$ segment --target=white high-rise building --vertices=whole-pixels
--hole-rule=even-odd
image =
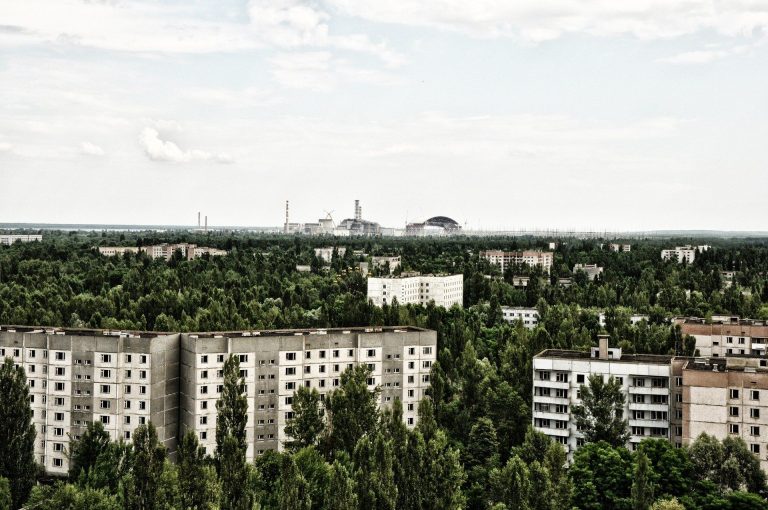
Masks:
[[[624,418],[628,419],[630,435],[628,446],[633,450],[640,441],[649,437],[664,438],[680,443],[682,439],[682,411],[678,417],[677,408],[682,406],[681,390],[677,387],[683,385],[672,373],[672,356],[644,355],[623,355],[620,348],[608,348],[608,336],[600,336],[600,347],[593,347],[590,353],[549,349],[535,356],[533,360],[533,427],[566,446],[570,460],[576,449],[584,443],[583,435],[577,428],[572,406],[580,403],[580,386],[588,384],[589,375],[599,374],[606,380],[610,377],[617,378],[625,395]]]
[[[42,241],[42,235],[22,234],[2,234],[0,237],[0,245],[11,245],[18,241],[19,242],[25,243],[29,242]]]
[[[535,308],[501,306],[503,319],[507,322],[514,323],[518,321],[522,321],[525,328],[530,329],[534,329],[538,323],[539,319],[539,311]]]
[[[696,252],[701,253],[708,250],[711,246],[707,245],[692,246],[688,245],[689,246],[679,246],[673,249],[666,249],[661,251],[661,258],[664,260],[676,260],[679,264],[684,262],[690,264],[695,260]]]
[[[396,297],[398,304],[416,304],[425,305],[432,301],[438,306],[449,308],[454,305],[463,306],[463,274],[455,275],[428,275],[373,277],[368,277],[368,299],[372,301],[374,305],[379,306],[392,303]]]
[[[545,272],[549,273],[553,262],[553,253],[536,250],[517,251],[511,252],[496,250],[480,251],[480,257],[488,260],[491,264],[498,265],[503,274],[507,266],[515,264],[525,264],[532,267],[539,265]]]

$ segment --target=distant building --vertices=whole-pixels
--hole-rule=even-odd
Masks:
[[[524,327],[528,329],[533,329],[537,326],[539,319],[539,314],[537,308],[514,307],[504,306],[502,308],[501,306],[503,319],[507,322],[511,323],[515,323],[519,320],[523,322]]]
[[[600,267],[595,264],[575,264],[572,271],[575,275],[578,271],[582,271],[586,273],[589,280],[594,281],[597,277],[603,273],[604,268]]]
[[[689,246],[680,246],[673,249],[666,249],[661,251],[661,258],[664,260],[676,260],[679,264],[684,262],[688,264],[693,263],[697,252],[702,253],[710,248],[710,245]]]
[[[316,257],[322,260],[327,263],[330,263],[332,260],[334,249],[339,257],[343,257],[346,252],[346,247],[322,247],[320,248],[315,248],[314,251]]]
[[[630,252],[631,250],[631,246],[630,244],[626,244],[610,243],[609,245],[608,243],[609,250],[615,252]],[[602,249],[604,245],[602,243],[600,246],[601,250]]]
[[[522,288],[526,287],[529,285],[530,279],[529,277],[521,276],[513,276],[512,281],[512,283],[513,287]]]
[[[360,205],[359,200],[355,200],[355,213],[354,218],[348,218],[339,223],[337,230],[344,230],[348,232],[348,235],[355,236],[376,236],[381,235],[381,227],[379,223],[366,220],[362,218],[362,208]]]
[[[103,247],[99,246],[98,250],[101,255],[110,256],[121,256],[127,253],[132,253],[136,254],[140,252],[138,247]]]
[[[678,418],[677,406],[682,406],[672,396],[682,392],[682,382],[673,376],[672,356],[640,355],[625,355],[620,348],[609,348],[607,335],[599,337],[599,347],[593,347],[590,353],[551,349],[542,352],[533,358],[533,427],[566,447],[568,458],[572,459],[574,451],[584,444],[583,435],[577,428],[572,406],[580,403],[580,386],[588,384],[589,375],[600,374],[605,379],[612,376],[617,379],[626,398],[623,415],[629,422],[630,437],[627,446],[633,451],[641,441],[649,437],[664,438],[679,444],[682,440],[682,417]]]
[[[406,225],[406,235],[411,236],[449,235],[458,234],[461,230],[461,226],[454,220],[445,216],[435,216],[422,223],[410,223]]]
[[[299,272],[311,272],[311,266],[309,265],[296,265],[296,271]]]
[[[24,234],[0,234],[0,245],[11,245],[17,242],[25,243],[38,241],[42,241],[42,235]]]
[[[549,273],[553,262],[553,253],[533,250],[507,252],[496,250],[480,251],[480,257],[486,259],[492,264],[499,266],[502,273],[511,265],[520,264],[524,264],[532,267],[541,266],[544,271]]]
[[[572,278],[568,277],[564,277],[562,278],[558,278],[557,283],[557,285],[561,286],[566,288],[571,286],[573,281]]]
[[[401,264],[401,256],[373,256],[372,261],[373,265],[377,267],[382,267],[389,263],[389,270],[390,274],[396,270]]]
[[[151,245],[139,247],[98,247],[99,253],[105,256],[119,256],[128,253],[137,253],[141,252],[146,254],[153,259],[163,259],[167,261],[171,259],[176,251],[180,251],[183,259],[190,260],[196,258],[200,258],[205,255],[214,256],[223,256],[227,254],[227,251],[208,247],[200,247],[194,244],[184,243],[172,244],[164,243],[157,245]]]
[[[682,336],[691,335],[696,339],[696,348],[701,356],[721,357],[735,355],[766,355],[768,343],[768,322],[760,320],[741,319],[737,317],[723,316],[712,318],[712,322],[708,323],[705,319],[691,318],[678,319],[674,322],[680,324]]]
[[[463,306],[463,275],[457,274],[455,275],[424,275],[373,277],[368,277],[368,299],[372,301],[374,305],[379,306],[392,303],[396,297],[398,304],[414,304],[425,305],[432,301],[438,306],[449,308],[454,305]]]
[[[630,324],[635,325],[639,323],[644,320],[648,321],[649,317],[648,315],[638,314],[632,314],[629,318]],[[598,320],[601,327],[606,327],[606,313],[601,311],[598,315]]]

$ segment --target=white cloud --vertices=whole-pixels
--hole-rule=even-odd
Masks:
[[[9,153],[13,150],[13,146],[11,143],[5,142],[0,142],[0,153]]]
[[[103,149],[99,146],[87,141],[85,141],[80,144],[80,152],[85,155],[94,156],[103,156],[105,153]]]
[[[214,161],[225,164],[232,163],[233,159],[229,154],[223,153],[214,154],[204,151],[195,149],[185,150],[181,149],[177,144],[171,141],[162,139],[158,130],[153,127],[147,127],[142,130],[139,138],[139,142],[146,154],[152,161],[177,163],[195,161]]]
[[[644,39],[670,38],[708,30],[731,36],[746,36],[768,28],[768,3],[763,0],[733,0],[725,2],[713,2],[709,0],[500,0],[423,0],[416,2],[408,0],[327,0],[330,4],[346,14],[378,22],[434,27],[462,32],[481,37],[512,36],[535,42],[554,39],[570,33],[583,33],[600,36],[630,35]]]
[[[730,56],[747,53],[753,46],[741,45],[723,49],[713,49],[697,50],[684,52],[665,58],[659,59],[659,62],[671,64],[707,64]]]
[[[272,75],[278,83],[288,88],[324,91],[330,91],[341,83],[358,83],[391,84],[399,83],[397,78],[389,73],[369,68],[362,68],[350,65],[346,60],[336,57],[330,52],[322,51],[296,52],[280,53],[273,57],[269,61],[272,67]]]

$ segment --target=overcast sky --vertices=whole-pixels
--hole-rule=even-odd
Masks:
[[[361,199],[364,217],[392,227],[442,214],[474,228],[705,229],[768,230],[768,0],[322,0],[177,0],[1,0],[0,5],[0,222],[193,224],[200,209],[212,225],[282,225],[285,199],[291,199],[292,221],[314,221],[330,210],[338,221],[353,214],[353,199]]]

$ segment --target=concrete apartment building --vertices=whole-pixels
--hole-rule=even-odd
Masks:
[[[383,267],[387,264],[389,264],[389,271],[391,275],[397,268],[401,266],[401,256],[372,256],[372,264],[376,267]]]
[[[497,250],[480,251],[480,257],[486,259],[492,264],[499,266],[503,274],[508,266],[516,264],[525,264],[532,267],[541,266],[544,271],[549,273],[553,262],[553,253],[537,250],[515,251],[510,252]]]
[[[438,306],[449,308],[454,305],[463,306],[463,275],[457,274],[455,275],[428,275],[369,277],[367,281],[367,295],[374,305],[379,306],[392,303],[395,297],[399,304],[414,304],[425,305],[432,301]]]
[[[516,307],[501,306],[503,319],[507,322],[511,323],[515,323],[519,320],[523,322],[524,327],[528,329],[533,329],[538,325],[539,317],[538,309],[534,308]]]
[[[331,263],[334,250],[336,250],[338,256],[343,257],[346,252],[346,247],[322,247],[320,248],[315,248],[314,251],[316,257],[327,263]]]
[[[682,417],[677,411],[677,400],[682,393],[674,376],[671,356],[641,355],[627,355],[622,353],[620,348],[608,348],[608,336],[600,336],[599,347],[593,347],[590,353],[549,349],[533,357],[533,427],[566,447],[569,460],[577,448],[583,444],[583,436],[578,430],[572,412],[573,405],[580,403],[580,386],[588,383],[590,374],[600,374],[606,379],[611,376],[618,379],[626,396],[624,416],[629,422],[630,439],[627,446],[633,450],[641,440],[651,437],[666,438],[677,443],[682,441],[681,433]]]
[[[679,246],[672,249],[666,249],[661,251],[661,258],[664,260],[675,260],[679,263],[685,263],[690,264],[695,260],[696,252],[701,253],[708,250],[711,246],[707,245],[692,246],[689,245],[685,246]]]
[[[283,429],[292,415],[292,399],[295,392],[301,385],[318,390],[322,397],[340,385],[340,373],[356,364],[367,364],[372,371],[368,387],[381,386],[380,406],[387,407],[399,398],[403,402],[404,421],[410,428],[417,423],[418,404],[429,384],[429,374],[436,355],[436,332],[417,328],[378,328],[295,330],[263,332],[214,333],[181,334],[181,434],[193,429],[210,454],[215,448],[216,404],[223,381],[223,361],[231,354],[239,355],[241,374],[245,380],[248,398],[247,457],[249,461],[269,449],[280,450],[287,437]]]
[[[579,271],[582,271],[586,273],[589,280],[593,281],[599,276],[603,273],[604,268],[596,265],[598,264],[584,264],[578,263],[574,265],[572,272],[575,274]]]
[[[98,247],[99,253],[106,256],[120,256],[126,253],[137,253],[142,252],[154,259],[163,259],[167,261],[171,259],[176,251],[181,251],[182,257],[188,260],[196,258],[200,258],[205,255],[216,256],[223,256],[227,254],[226,250],[222,250],[208,247],[201,247],[194,244],[184,243],[172,244],[164,243],[157,245],[151,245],[139,247]]]
[[[765,356],[768,343],[768,322],[760,320],[741,319],[737,317],[713,317],[711,322],[698,318],[681,318],[674,321],[681,326],[682,335],[692,335],[696,340],[696,348],[702,357],[721,357],[735,355],[748,355]]]
[[[721,439],[731,436],[742,438],[751,450],[760,460],[761,469],[768,472],[768,360],[761,358],[730,357],[731,358],[699,358],[685,362],[682,371],[683,395],[683,443],[688,444],[696,439],[703,432]]]
[[[157,428],[159,438],[171,451],[175,450],[178,427],[179,357],[179,334],[113,332],[107,331],[1,326],[0,331],[0,358],[10,357],[17,364],[23,366],[27,374],[34,422],[37,432],[35,447],[35,458],[51,474],[66,474],[68,469],[67,454],[71,438],[78,439],[90,421],[100,421],[113,439],[129,440],[136,427],[151,420]]]
[[[210,454],[215,446],[216,403],[223,381],[223,362],[231,354],[239,355],[248,398],[248,457],[250,461],[267,449],[282,449],[285,421],[290,419],[293,393],[301,384],[318,389],[323,396],[339,384],[340,373],[353,364],[365,363],[373,370],[369,387],[381,386],[380,404],[387,407],[398,397],[403,402],[405,423],[412,427],[417,421],[418,404],[430,382],[429,374],[436,355],[436,332],[410,327],[360,328],[317,330],[251,331],[231,333],[158,333],[0,326],[0,358],[9,357],[26,370],[30,390],[33,419],[37,432],[34,455],[50,474],[67,474],[70,441],[79,437],[90,422],[100,421],[113,439],[129,440],[136,427],[150,421],[157,427],[159,439],[174,453],[178,437],[190,429],[195,431]]]
[[[0,245],[11,245],[16,242],[20,242],[25,243],[38,241],[38,242],[42,241],[42,235],[24,234],[0,234]]]

